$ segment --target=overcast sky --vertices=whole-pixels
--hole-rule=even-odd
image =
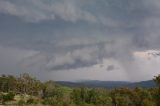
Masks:
[[[160,72],[160,58],[158,57],[151,59],[142,58],[133,54],[136,52],[157,49],[155,50],[160,50],[160,0],[0,0],[0,74],[12,74],[17,75],[26,72],[42,80],[72,80],[70,81],[79,80],[105,80],[138,81],[151,79]]]

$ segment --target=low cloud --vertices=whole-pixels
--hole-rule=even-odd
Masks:
[[[156,49],[160,49],[159,37],[160,20],[159,7],[160,2],[157,0],[140,0],[136,1],[120,0],[103,0],[99,1],[93,0],[83,0],[79,1],[71,0],[66,1],[64,0],[23,0],[1,0],[0,5],[0,61],[2,73],[13,73],[28,72],[32,74],[39,75],[43,79],[54,76],[53,80],[60,80],[60,78],[68,80],[74,80],[82,78],[109,80],[115,79],[116,80],[142,80],[151,79],[154,75],[158,73],[159,65],[159,60],[147,60],[139,59],[145,55],[140,53],[138,59],[135,55],[140,51]],[[75,74],[75,78],[71,76]]]
[[[107,67],[107,71],[112,71],[116,68],[115,67],[114,65],[110,65]]]
[[[47,66],[49,69],[50,70],[62,70],[71,69],[85,67],[93,65],[98,63],[98,50],[100,50],[96,47],[89,47],[91,48],[87,47],[89,48],[85,47],[87,48],[78,49],[71,52],[69,52],[65,54],[57,55],[51,60],[49,62],[47,65]]]

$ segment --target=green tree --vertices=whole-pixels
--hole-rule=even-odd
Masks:
[[[156,89],[155,94],[154,96],[157,104],[157,106],[160,106],[160,73],[157,77],[156,75],[153,80],[154,80],[158,88]]]
[[[121,96],[117,96],[115,97],[116,105],[117,106],[128,106],[127,100],[126,97]]]
[[[16,80],[17,79],[13,76],[11,75],[5,76],[7,75],[2,75],[0,78],[0,91],[5,92],[7,92],[15,90]]]
[[[82,100],[81,99],[81,89],[77,88],[73,89],[73,90],[71,94],[71,97],[76,105],[80,105]]]
[[[145,98],[142,102],[142,106],[156,106],[154,102],[150,100],[146,99]]]
[[[156,75],[153,80],[154,80],[156,84],[160,89],[160,73],[157,77]]]

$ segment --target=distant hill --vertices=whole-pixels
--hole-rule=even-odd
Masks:
[[[144,81],[132,83],[131,83],[126,86],[132,88],[136,87],[140,87],[147,88],[151,88],[156,86],[155,82],[152,80],[147,80],[149,81]]]
[[[134,88],[136,87],[149,88],[155,87],[155,84],[153,80],[144,81],[138,82],[134,82],[133,84],[133,82],[117,81],[103,81],[93,80],[90,80],[86,81],[75,82],[61,81],[57,81],[58,84],[70,87],[84,87],[99,88],[99,87],[106,88],[118,88],[123,87]]]

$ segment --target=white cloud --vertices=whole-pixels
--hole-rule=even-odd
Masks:
[[[160,61],[160,56],[158,55],[155,56],[154,52],[155,53],[157,53],[157,51],[155,52],[155,50],[148,50],[144,51],[137,51],[133,52],[133,60],[131,61],[127,64],[126,63],[124,67],[127,69],[125,69],[127,74],[129,75],[127,76],[131,79],[130,80],[140,81],[144,80],[148,80],[153,79],[153,77],[160,73],[159,68],[160,70],[160,65],[159,67]]]

